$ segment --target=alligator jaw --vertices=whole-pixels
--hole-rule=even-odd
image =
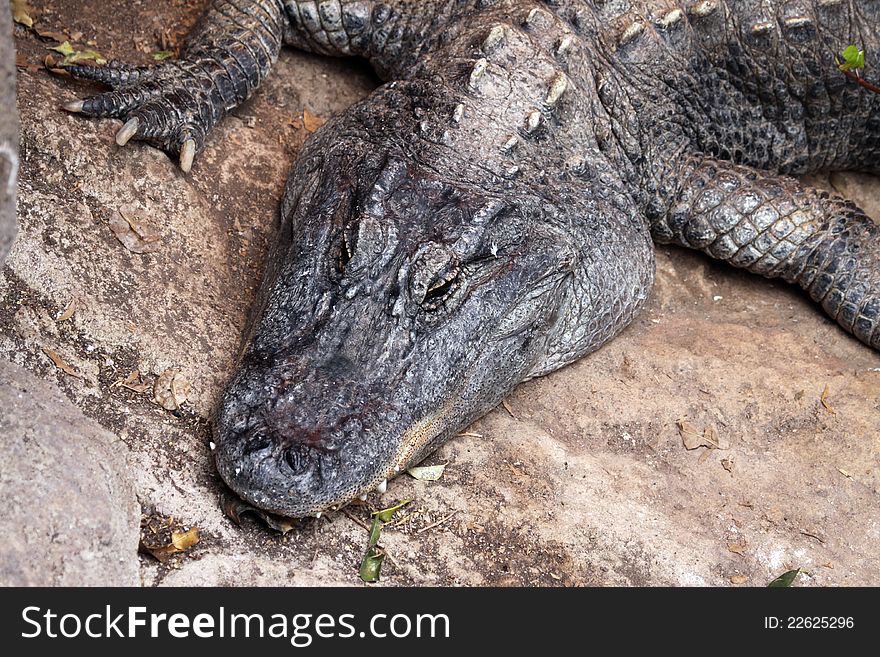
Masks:
[[[222,450],[217,450],[217,444],[211,443],[218,469],[238,496],[247,503],[278,516],[292,518],[321,517],[322,514],[339,510],[356,499],[365,501],[370,493],[385,494],[389,481],[422,459],[427,454],[439,445],[443,436],[448,435],[454,411],[454,402],[447,402],[442,409],[416,422],[395,440],[397,447],[393,452],[393,456],[382,466],[366,482],[353,492],[315,506],[302,509],[294,513],[280,509],[268,503],[263,491],[243,488],[235,484],[235,479],[240,470],[240,466],[233,468],[231,478],[222,455]],[[221,437],[217,436],[218,443],[222,445]]]
[[[385,494],[389,480],[407,470],[421,459],[432,444],[436,447],[436,441],[449,427],[450,412],[454,404],[450,401],[438,412],[417,422],[402,435],[395,458],[352,498],[335,502],[314,513],[305,515],[315,515],[320,516],[321,512],[336,511],[352,501],[356,498],[365,501],[370,493],[375,492]]]

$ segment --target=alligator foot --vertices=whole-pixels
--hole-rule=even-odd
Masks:
[[[74,66],[69,69],[75,77],[103,82],[114,90],[65,104],[64,109],[94,117],[111,117],[126,121],[116,134],[116,143],[122,147],[132,139],[144,140],[178,156],[181,169],[185,172],[190,172],[195,156],[203,147],[207,133],[224,112],[224,106],[217,103],[215,83],[202,71],[194,70],[194,66],[176,62],[151,68],[130,66],[115,62],[106,68]]]
[[[111,91],[68,103],[64,109],[89,116],[118,118],[126,121],[115,137],[120,147],[133,139],[146,141],[178,157],[182,171],[190,171],[195,156],[203,148],[207,134],[225,113],[245,101],[258,86],[276,60],[281,46],[283,26],[287,20],[279,2],[233,3],[222,0],[214,0],[191,36],[191,46],[184,50],[182,58],[150,66],[135,66],[113,61],[105,67],[71,66],[67,70],[75,77],[107,84]]]

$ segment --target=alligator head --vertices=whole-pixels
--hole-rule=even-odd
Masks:
[[[494,406],[533,371],[546,350],[546,337],[566,292],[575,257],[563,230],[539,218],[546,204],[492,194],[396,152],[351,138],[321,139],[316,133],[293,170],[282,210],[282,235],[265,278],[255,321],[238,371],[224,395],[215,423],[216,461],[223,479],[245,500],[268,511],[295,517],[314,514],[383,488],[386,480],[424,458],[448,438]],[[320,132],[332,134],[332,125]]]

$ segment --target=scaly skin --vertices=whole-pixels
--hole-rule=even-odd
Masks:
[[[282,208],[283,226],[271,258],[241,362],[215,417],[217,469],[233,489],[257,507],[294,517],[318,513],[364,495],[418,460],[503,399],[520,381],[552,371],[597,348],[627,325],[648,295],[654,274],[651,239],[688,246],[754,272],[799,284],[847,330],[873,348],[880,348],[880,247],[877,227],[855,206],[784,176],[824,169],[879,170],[880,98],[837,70],[834,59],[850,42],[866,50],[870,63],[880,52],[880,0],[700,0],[684,3],[667,0],[516,0],[348,1],[214,0],[180,60],[149,68],[73,69],[76,75],[109,83],[115,91],[69,105],[72,110],[127,119],[117,140],[147,139],[179,155],[186,171],[213,124],[258,87],[284,43],[326,54],[364,56],[389,83],[329,123],[308,140],[289,178]],[[866,81],[878,84],[877,67],[867,68]]]

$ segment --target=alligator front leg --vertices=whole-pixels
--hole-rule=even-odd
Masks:
[[[408,48],[412,41],[423,42],[430,26],[449,16],[451,10],[441,11],[441,0],[431,0],[431,11],[408,0],[377,2],[370,0],[331,0],[317,3],[310,0],[213,0],[190,35],[181,58],[150,66],[133,66],[113,61],[107,67],[71,66],[67,70],[76,77],[100,82],[112,87],[112,91],[66,104],[65,109],[90,116],[119,118],[126,121],[115,137],[119,146],[132,139],[145,140],[173,154],[178,154],[182,171],[188,172],[208,133],[226,113],[241,104],[257,89],[277,60],[282,45],[288,44],[302,49],[332,55],[357,55],[367,57],[381,74],[388,77],[414,57]]]
[[[676,194],[667,214],[652,219],[652,235],[657,242],[673,243],[700,250],[713,257],[769,278],[781,278],[803,288],[845,329],[866,344],[880,350],[880,228],[853,203],[802,184],[795,180],[723,161],[694,157],[681,168]]]
[[[195,154],[203,147],[206,135],[224,114],[246,100],[263,80],[277,59],[287,18],[281,3],[274,0],[214,0],[191,34],[181,59],[146,67],[135,67],[113,61],[105,68],[73,66],[68,69],[75,77],[98,81],[111,86],[112,91],[66,104],[67,110],[97,117],[124,118],[125,123],[116,135],[117,144],[123,145],[132,139],[145,140],[171,153],[179,153],[181,170],[190,171]]]

